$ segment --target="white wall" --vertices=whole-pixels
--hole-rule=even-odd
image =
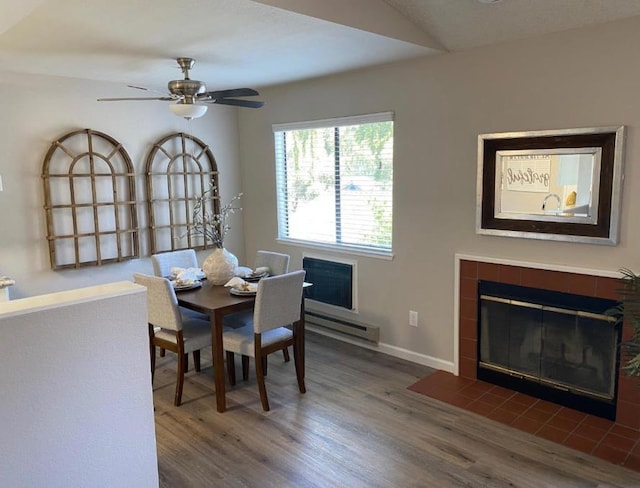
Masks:
[[[0,303],[0,417],[3,421],[0,439],[0,486],[17,488],[24,487],[158,487],[158,476],[149,354],[145,288],[129,282],[111,284]]]
[[[221,106],[211,106],[205,116],[189,123],[171,113],[166,102],[96,102],[98,97],[139,96],[137,91],[118,84],[49,77],[22,75],[0,72],[0,96],[3,101],[0,119],[0,168],[4,189],[0,194],[0,276],[7,275],[16,280],[16,285],[10,288],[11,298],[17,298],[130,278],[135,271],[152,273],[149,255],[145,198],[144,169],[146,157],[154,142],[167,134],[175,132],[190,132],[209,144],[220,171],[221,194],[224,202],[240,191],[238,152],[237,109]],[[132,160],[137,173],[138,221],[141,227],[141,254],[143,259],[77,270],[51,271],[46,235],[42,173],[43,159],[52,142],[68,132],[88,128],[106,133],[122,143]],[[239,214],[233,223],[227,244],[230,250],[242,256],[242,218]]]
[[[277,234],[272,124],[387,111],[395,112],[394,260],[388,261],[358,256],[360,320],[381,325],[381,341],[399,354],[418,353],[418,359],[435,365],[453,361],[454,256],[456,252],[614,271],[623,266],[640,269],[640,221],[633,211],[640,207],[640,156],[637,129],[640,124],[640,65],[637,61],[637,49],[640,44],[640,18],[454,54],[416,60],[262,90],[266,105],[262,110],[240,114],[242,178],[245,195],[245,255],[251,255],[258,248],[270,248],[292,253],[292,267],[301,267],[302,248],[277,244]],[[620,244],[615,247],[475,235],[476,164],[477,137],[479,133],[617,125],[628,126]],[[419,311],[419,328],[408,326],[408,310]]]

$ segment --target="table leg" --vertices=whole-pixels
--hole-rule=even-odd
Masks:
[[[224,369],[223,346],[222,329],[223,331],[223,315],[216,311],[211,318],[212,336],[212,353],[214,368],[214,376],[216,396],[216,401],[217,411],[221,413],[225,411],[226,407]]]
[[[294,324],[295,332],[294,340],[296,341],[294,352],[296,353],[294,356],[294,360],[296,364],[296,369],[300,391],[305,394],[306,388],[304,381],[305,373],[305,330],[304,307],[304,298],[301,305],[301,316],[298,322]]]

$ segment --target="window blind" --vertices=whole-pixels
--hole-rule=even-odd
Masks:
[[[391,112],[319,121],[274,125],[279,238],[387,253],[392,252],[393,171],[393,124]]]

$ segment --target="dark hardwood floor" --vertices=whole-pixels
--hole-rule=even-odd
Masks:
[[[194,373],[191,362],[185,381],[182,407],[174,407],[175,355],[158,359],[154,391],[160,486],[167,487],[463,487],[640,487],[640,474],[407,390],[407,386],[432,371],[428,368],[312,333],[307,333],[307,394],[297,392],[293,363],[283,363],[281,354],[270,356],[267,386],[272,411],[263,413],[253,371],[248,383],[241,381],[227,392],[228,411],[223,414],[216,413],[210,352],[204,353],[202,373]]]

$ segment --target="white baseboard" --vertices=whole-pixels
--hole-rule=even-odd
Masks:
[[[313,332],[368,349],[380,352],[391,356],[409,361],[436,369],[454,373],[454,363],[451,361],[447,361],[411,351],[384,343],[380,343],[376,344],[355,338],[351,338],[341,334],[332,332],[321,327],[317,327],[311,324],[306,324],[306,329]]]

